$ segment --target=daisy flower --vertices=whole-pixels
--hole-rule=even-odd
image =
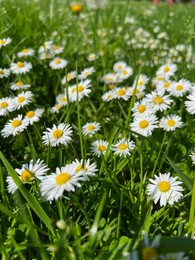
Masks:
[[[108,84],[112,83],[116,83],[117,81],[117,77],[116,73],[108,73],[105,75],[104,76],[102,79],[102,81]]]
[[[57,45],[53,45],[52,47],[51,45],[51,53],[55,54],[54,55],[58,54],[63,53],[64,49],[63,47]]]
[[[164,93],[159,91],[152,91],[151,93],[146,95],[146,97],[151,104],[152,108],[156,111],[161,111],[161,112],[168,109],[169,107],[170,109],[170,105],[173,101],[170,97],[170,96],[162,94]]]
[[[95,61],[98,57],[98,55],[94,53],[90,53],[87,58],[88,61]]]
[[[122,61],[118,61],[120,62],[116,62],[113,66],[113,70],[116,72],[120,72],[124,70],[127,66],[126,62]]]
[[[46,173],[49,169],[45,163],[39,159],[34,163],[32,159],[29,163],[30,164],[24,164],[21,169],[15,169],[15,170],[18,174],[20,179],[24,184],[27,183],[32,182],[33,179],[36,179],[41,180]],[[8,176],[6,180],[8,184],[8,190],[10,193],[14,193],[18,188],[11,176]]]
[[[116,143],[117,144],[111,146],[111,150],[115,152],[114,153],[115,155],[124,156],[130,155],[131,151],[134,149],[135,145],[133,141],[127,140],[124,138],[120,140]]]
[[[169,115],[161,118],[159,125],[159,127],[164,129],[166,131],[173,131],[177,128],[182,127],[180,126],[184,123],[181,121],[181,117],[177,115],[171,114],[173,115]]]
[[[76,78],[76,71],[72,71],[68,73],[66,74],[68,75],[66,75],[62,78],[61,83],[64,84],[67,82],[68,82],[73,79]]]
[[[160,74],[164,76],[162,77],[168,77],[169,79],[169,77],[174,75],[177,70],[177,65],[173,63],[167,63],[167,64],[160,66],[158,70],[157,71],[157,75]]]
[[[15,83],[11,83],[10,89],[13,90],[20,90],[27,89],[31,87],[32,86],[28,84],[24,84],[22,81],[18,81]]]
[[[96,132],[100,130],[101,126],[99,122],[90,122],[92,123],[87,123],[82,127],[82,131],[83,135],[92,135],[96,133]]]
[[[75,174],[76,169],[76,166],[68,165],[65,166],[60,168],[57,167],[55,173],[51,173],[53,174],[47,176],[41,181],[40,186],[41,193],[44,198],[49,201],[56,200],[62,196],[64,192],[64,191],[73,192],[75,191],[75,186],[77,187],[81,187],[80,183],[79,182],[80,180],[84,180],[82,170],[79,174]]]
[[[24,48],[26,49],[22,49],[19,53],[18,51],[17,55],[19,58],[26,57],[30,57],[34,55],[35,51],[31,48]]]
[[[32,64],[29,62],[24,61],[24,62],[19,61],[19,62],[16,63],[12,62],[11,65],[10,70],[15,74],[25,74],[31,70],[32,68]]]
[[[87,79],[87,80],[82,81],[78,83],[78,87],[77,85],[73,85],[72,87],[69,87],[69,95],[70,101],[75,102],[73,101],[77,101],[77,97],[78,97],[78,101],[80,101],[84,96],[88,96],[91,91],[91,81]]]
[[[152,83],[156,86],[157,86],[165,81],[168,81],[169,79],[169,77],[168,76],[161,73],[162,74],[158,74],[152,79]]]
[[[152,114],[148,114],[135,118],[134,120],[130,125],[132,131],[139,134],[144,136],[147,137],[151,135],[153,130],[158,127],[157,126],[158,120],[156,116]]]
[[[137,84],[137,88],[142,87],[144,86],[144,88],[147,83],[148,83],[149,79],[145,74],[140,74],[139,77],[136,77],[133,84],[133,87],[136,87]]]
[[[130,67],[128,66],[116,74],[116,76],[118,79],[118,81],[121,81],[125,80],[130,77],[133,73],[133,69]]]
[[[189,100],[185,101],[185,106],[187,111],[191,114],[195,114],[195,92],[192,92],[191,94],[187,96],[187,99]]]
[[[97,164],[95,163],[90,163],[90,159],[85,160],[81,159],[80,161],[77,159],[70,164],[77,170],[75,170],[75,174],[82,173],[84,178],[84,181],[86,181],[90,178],[87,177],[92,177],[96,175],[94,174],[98,171],[97,167]]]
[[[66,67],[68,62],[67,61],[67,60],[57,57],[49,63],[49,66],[53,69],[62,69]]]
[[[25,116],[25,118],[28,123],[28,124],[32,125],[34,122],[38,122],[39,121],[41,117],[44,112],[44,109],[36,108],[38,109],[28,111]]]
[[[108,146],[108,142],[100,139],[101,140],[97,140],[92,143],[91,149],[93,154],[99,157],[103,154],[103,156],[106,152]]]
[[[11,38],[7,37],[9,38],[6,38],[0,39],[0,50],[1,48],[1,47],[5,46],[11,43],[12,42]]]
[[[12,99],[13,98],[7,97],[3,98],[1,98],[0,101],[0,116],[5,116],[10,112],[13,110]]]
[[[77,77],[82,80],[83,80],[87,78],[88,76],[92,75],[95,71],[94,67],[90,67],[88,68],[87,68],[82,71],[81,72],[79,76]]]
[[[139,99],[141,99],[145,94],[144,89],[145,91],[145,85],[144,85],[140,87],[136,86],[138,87],[132,86],[134,87],[129,87],[129,91],[132,97],[134,95]]]
[[[148,180],[152,183],[147,185],[147,192],[151,200],[154,200],[155,205],[160,199],[160,206],[165,206],[168,202],[168,204],[173,205],[175,201],[176,202],[183,196],[181,192],[184,189],[179,185],[183,183],[179,181],[177,181],[177,177],[171,177],[170,172],[164,174],[160,173],[159,176],[155,175],[155,179],[150,179]]]
[[[189,260],[189,257],[187,256],[185,256],[185,252],[177,252],[175,253],[169,253],[165,255],[162,256],[162,259],[165,260]]]
[[[134,103],[134,107],[132,108],[133,116],[134,117],[138,117],[142,115],[150,114],[154,114],[155,112],[155,111],[152,107],[152,106],[147,99],[143,98],[145,99],[143,99],[140,101]]]
[[[180,97],[184,95],[186,92],[191,90],[191,84],[188,80],[182,79],[177,82],[174,82],[171,87],[170,90],[170,94],[176,97]]]
[[[156,90],[159,91],[164,94],[166,90],[168,92],[169,92],[171,88],[173,82],[170,80],[162,80],[162,81],[156,84]]]
[[[193,152],[192,151],[190,155],[192,162],[192,164],[195,165],[195,148]]]
[[[122,99],[126,101],[129,100],[131,96],[131,92],[130,92],[128,87],[121,87],[113,89],[114,95],[116,99]]]
[[[32,101],[32,99],[33,95],[31,91],[29,91],[23,92],[25,91],[22,92],[16,96],[13,100],[13,108],[18,110],[19,109],[25,106],[26,105],[30,104]]]
[[[8,69],[4,69],[0,68],[0,78],[7,78],[10,74],[10,70]]]
[[[65,93],[59,94],[56,98],[56,103],[61,104],[63,106],[67,105],[68,101],[66,93],[66,89],[64,92]]]
[[[18,116],[11,120],[9,120],[9,121],[4,127],[1,131],[1,134],[4,138],[9,136],[11,135],[15,136],[19,133],[25,130],[26,129],[28,124],[26,120],[22,119],[22,115],[18,115]]]
[[[64,106],[60,103],[55,104],[51,109],[51,112],[55,113],[59,113],[60,109]]]
[[[57,126],[54,124],[52,128],[47,128],[47,131],[43,132],[42,140],[45,145],[50,145],[53,147],[55,147],[61,144],[63,145],[67,145],[71,140],[72,134],[72,129],[70,125],[69,124],[61,123]]]
[[[109,90],[109,91],[103,94],[102,96],[102,100],[106,102],[114,99],[116,95],[115,96],[115,91],[113,90]]]

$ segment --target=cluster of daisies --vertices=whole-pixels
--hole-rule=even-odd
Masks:
[[[81,187],[80,182],[84,182],[89,180],[89,177],[94,177],[97,171],[98,171],[96,163],[91,163],[91,159],[81,160],[76,159],[71,163],[61,167],[57,167],[54,172],[47,174],[47,172],[51,170],[47,166],[42,160],[38,159],[35,163],[32,159],[29,163],[24,164],[21,168],[16,168],[15,170],[22,184],[28,184],[32,185],[36,182],[40,188],[40,192],[42,197],[46,200],[50,201],[54,200],[58,200],[58,198],[63,196],[65,191],[68,192],[74,192],[76,187]],[[8,191],[11,193],[15,193],[18,187],[14,181],[11,176],[8,176],[6,180],[8,184]]]

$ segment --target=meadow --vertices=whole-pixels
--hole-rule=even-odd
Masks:
[[[195,259],[195,136],[194,130],[195,98],[195,4],[175,4],[169,7],[164,1],[155,6],[150,1],[110,0],[97,6],[82,1],[42,0],[0,0],[0,198],[0,255],[3,260],[21,259],[84,260],[137,260],[169,260]]]

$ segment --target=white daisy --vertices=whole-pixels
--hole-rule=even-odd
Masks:
[[[26,120],[22,119],[22,115],[18,115],[18,116],[8,122],[1,131],[1,135],[4,137],[8,137],[8,136],[12,135],[14,136],[23,131],[26,129],[28,124]]]
[[[25,106],[26,105],[30,104],[32,101],[32,99],[33,95],[31,91],[29,91],[23,92],[25,91],[22,92],[16,96],[13,100],[13,108],[18,110],[19,109]]]
[[[126,62],[122,61],[118,61],[120,62],[116,62],[113,66],[113,70],[116,72],[120,72],[124,70],[124,68],[125,70],[127,66]]]
[[[28,124],[32,125],[34,122],[38,122],[39,121],[41,117],[44,112],[44,109],[36,108],[38,109],[28,111],[25,116],[25,118],[28,123]]]
[[[170,172],[164,174],[160,173],[159,176],[155,175],[155,180],[151,179],[148,180],[153,184],[148,184],[147,187],[147,192],[151,199],[152,200],[154,200],[155,205],[160,199],[160,206],[165,206],[168,202],[168,204],[173,205],[175,201],[176,202],[183,196],[181,192],[184,189],[179,185],[183,183],[179,181],[177,181],[177,177],[170,177]]]
[[[39,159],[34,163],[32,159],[29,163],[30,164],[24,164],[21,169],[15,169],[15,170],[18,174],[20,179],[24,184],[27,183],[32,182],[33,179],[36,179],[41,180],[49,169],[45,163]],[[6,180],[8,184],[8,190],[10,193],[14,193],[18,188],[11,176],[8,176]]]
[[[54,55],[58,54],[63,53],[64,49],[62,46],[56,45],[52,45],[50,49],[51,53]]]
[[[97,164],[95,163],[90,163],[90,159],[85,160],[81,159],[80,161],[77,159],[70,164],[76,169],[75,174],[80,173],[82,172],[84,179],[86,182],[89,178],[87,177],[92,177],[96,175],[94,174],[98,171],[97,167]]]
[[[195,148],[193,152],[192,151],[190,155],[192,162],[192,164],[195,165]]]
[[[22,49],[19,53],[18,51],[17,55],[19,58],[26,57],[30,57],[34,55],[35,51],[31,48],[24,48],[26,49]]]
[[[173,83],[173,81],[169,80],[162,80],[162,81],[156,84],[156,90],[161,92],[163,95],[165,92],[165,91],[169,92]]]
[[[127,140],[124,138],[120,140],[116,143],[117,144],[111,146],[111,150],[114,151],[115,156],[116,155],[123,156],[127,157],[126,156],[131,154],[131,152],[134,148],[135,147],[135,143],[133,141]]]
[[[115,88],[113,89],[114,97],[117,99],[122,99],[126,101],[130,99],[131,95],[131,93],[128,87],[117,87],[119,88]]]
[[[6,116],[9,112],[13,111],[12,98],[10,97],[4,97],[6,98],[1,98],[0,101],[0,116]]]
[[[133,69],[129,66],[128,66],[116,74],[116,78],[117,78],[119,82],[123,81],[129,78],[133,73]]]
[[[98,57],[98,55],[94,53],[90,53],[87,58],[88,61],[95,61]]]
[[[192,92],[191,94],[187,96],[187,99],[189,100],[185,101],[185,106],[187,111],[191,114],[195,114],[195,92]]]
[[[102,95],[102,100],[106,102],[114,99],[115,97],[115,92],[112,88],[112,90],[110,90]]]
[[[163,75],[163,79],[165,77],[168,77],[169,79],[169,77],[174,75],[177,70],[177,65],[173,63],[167,63],[167,64],[160,66],[158,70],[157,71],[157,75],[159,75],[159,74]]]
[[[56,172],[51,174],[47,176],[41,181],[40,188],[42,196],[48,201],[57,200],[63,195],[64,191],[70,192],[70,191],[74,192],[75,190],[75,186],[77,187],[81,187],[81,185],[78,181],[84,180],[82,170],[79,174],[75,174],[75,166],[70,165],[66,165],[66,166],[60,168],[56,167]]]
[[[151,102],[150,104],[148,100],[144,98],[140,101],[134,103],[134,105],[132,109],[133,115],[133,117],[138,117],[142,115],[150,114],[154,114],[155,112],[155,111],[152,107]]]
[[[70,71],[72,72],[68,72],[67,75],[66,75],[62,78],[61,83],[64,84],[67,82],[68,82],[73,79],[76,78],[76,71]]]
[[[45,145],[50,145],[54,147],[55,147],[61,144],[62,145],[66,145],[71,141],[72,137],[72,129],[70,125],[69,124],[61,123],[57,126],[54,124],[52,128],[47,128],[47,131],[43,132],[42,140]]]
[[[12,62],[11,65],[10,70],[15,74],[25,74],[31,70],[32,68],[32,64],[29,62],[24,61],[24,62],[19,61],[19,62],[16,63]]]
[[[163,83],[164,81],[168,81],[169,79],[169,77],[168,76],[161,73],[162,74],[156,74],[156,76],[152,79],[152,83],[156,86]]]
[[[103,154],[104,155],[106,153],[108,145],[108,142],[100,139],[101,140],[97,140],[92,143],[91,149],[93,154],[99,157]]]
[[[63,106],[67,105],[68,101],[66,93],[66,89],[64,92],[65,93],[59,94],[56,98],[56,102],[57,104],[61,104]]]
[[[101,126],[99,122],[90,122],[92,123],[87,123],[82,127],[82,131],[83,135],[92,135],[96,133],[96,132],[100,130]]]
[[[144,86],[146,85],[141,85],[143,86],[136,86],[138,87],[132,86],[134,87],[129,87],[129,91],[131,95],[132,97],[133,95],[139,99],[140,99],[145,95],[145,91],[144,91],[146,87]]]
[[[92,66],[93,67],[86,68],[82,71],[81,72],[78,77],[79,79],[83,80],[87,78],[88,76],[92,75],[95,71],[94,67]]]
[[[10,70],[8,69],[4,69],[0,68],[0,78],[7,78],[10,74]]]
[[[173,253],[169,253],[162,256],[163,258],[163,260],[189,260],[189,257],[187,256],[185,256],[185,252],[177,252]]]
[[[107,74],[103,76],[102,81],[106,83],[107,84],[113,83],[117,83],[118,82],[117,78],[117,74],[115,73],[107,73]]]
[[[148,82],[149,82],[149,79],[145,74],[141,74],[135,78],[133,85],[133,87],[137,87],[136,86],[138,87],[136,88],[145,87]]]
[[[59,113],[60,109],[64,106],[60,103],[55,104],[51,109],[51,112],[55,113]]]
[[[31,87],[31,85],[23,83],[22,81],[18,81],[15,83],[11,83],[10,89],[13,90],[20,90],[27,89]]]
[[[170,91],[170,94],[176,97],[180,97],[184,95],[187,92],[191,90],[191,84],[188,80],[184,79],[179,80],[178,82],[174,82],[171,87],[169,93]]]
[[[70,101],[75,102],[73,101],[77,101],[77,97],[79,102],[83,97],[90,95],[88,94],[91,93],[91,81],[87,79],[87,80],[82,81],[78,83],[78,87],[77,85],[72,85],[74,86],[69,87],[68,92],[69,90],[69,95]]]
[[[152,107],[155,111],[161,111],[161,112],[168,109],[169,107],[170,109],[170,105],[173,101],[170,97],[169,95],[164,95],[163,92],[157,91],[152,91],[151,93],[146,95],[146,97],[148,101],[148,103],[149,101]]]
[[[67,61],[67,60],[57,57],[49,63],[49,66],[53,69],[62,69],[66,67],[68,62]]]
[[[156,116],[152,114],[147,114],[149,115],[142,116],[135,118],[133,122],[130,125],[132,131],[139,134],[147,137],[151,135],[153,130],[159,126],[157,126],[158,120]]]
[[[159,125],[159,127],[164,129],[166,131],[173,131],[177,128],[181,127],[181,126],[183,123],[181,117],[177,115],[172,115],[174,114],[170,115],[169,115],[161,118]]]
[[[1,48],[1,47],[5,46],[11,43],[12,42],[11,38],[7,37],[9,38],[4,38],[0,39],[0,50]]]

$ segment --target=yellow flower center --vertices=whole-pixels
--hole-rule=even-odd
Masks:
[[[89,72],[87,71],[85,72],[84,73],[84,74],[86,77],[89,76]]]
[[[163,70],[165,71],[163,72],[167,72],[171,69],[167,66],[165,66]]]
[[[167,181],[161,181],[158,186],[159,190],[162,192],[166,192],[170,190],[170,183]]]
[[[182,91],[184,87],[182,86],[184,85],[177,85],[176,88],[177,91]]]
[[[139,122],[139,124],[140,128],[144,129],[145,128],[148,126],[148,121],[147,120],[143,120]]]
[[[4,39],[0,39],[0,45],[1,45],[5,44],[5,40]]]
[[[84,89],[85,88],[81,85],[79,85],[78,88],[78,92],[82,92]]]
[[[62,102],[66,102],[67,99],[65,97],[61,97],[60,100]]]
[[[143,80],[139,80],[141,81],[138,81],[138,86],[140,86],[144,85],[144,81]]]
[[[77,172],[78,172],[82,169],[82,165],[78,165],[80,166],[77,166],[76,171]]]
[[[139,92],[139,90],[137,89],[133,89],[132,91],[132,95],[140,93]]]
[[[58,110],[62,107],[60,106],[62,105],[58,104],[56,105],[55,106],[56,110]]]
[[[59,129],[55,129],[57,130],[54,130],[52,134],[54,138],[58,139],[59,138],[63,135],[63,131]]]
[[[19,81],[17,82],[16,83],[17,86],[22,86],[23,84],[23,82]]]
[[[164,88],[169,88],[171,84],[168,80],[167,82],[164,83]]]
[[[12,122],[12,126],[15,128],[21,125],[22,124],[21,120],[17,119],[16,119]]]
[[[24,63],[22,62],[18,62],[17,65],[18,68],[20,68],[24,67]]]
[[[68,73],[67,76],[67,80],[70,80],[72,78],[72,74],[70,73]]]
[[[22,103],[25,99],[25,98],[26,97],[22,96],[18,98],[18,103]]]
[[[29,171],[25,170],[24,170],[21,175],[21,180],[22,182],[26,182],[30,181],[33,177],[33,173]]]
[[[139,113],[143,113],[146,109],[146,106],[144,105],[139,105],[138,107],[138,111]]]
[[[170,126],[174,126],[176,124],[175,120],[172,119],[168,119],[167,121],[167,125]]]
[[[120,71],[123,67],[122,65],[118,65],[117,67]]]
[[[113,82],[113,77],[108,77],[108,81],[110,82]]]
[[[59,46],[58,45],[54,45],[53,48],[54,50],[58,50],[59,48]]]
[[[0,74],[3,75],[4,73],[4,71],[2,70],[0,70]]]
[[[55,59],[55,63],[58,64],[62,63],[61,62],[61,60],[59,59]]]
[[[155,78],[159,81],[162,81],[163,80],[162,76],[157,76],[157,78]]]
[[[122,96],[126,94],[124,93],[126,93],[124,89],[119,89],[117,92],[118,97],[119,96]]]
[[[89,125],[87,128],[88,131],[91,131],[95,129],[95,126],[93,125]]]
[[[119,150],[126,150],[128,148],[127,144],[123,143],[121,143],[118,147]]]
[[[97,147],[97,151],[98,149],[101,153],[102,152],[106,150],[106,146],[104,145],[100,145]]]
[[[159,104],[159,105],[163,103],[163,99],[162,96],[158,95],[156,97],[155,96],[153,100],[154,104]]]
[[[4,101],[2,103],[1,101],[0,107],[2,108],[6,108],[8,105],[8,103]]]
[[[110,85],[109,83],[109,89],[113,89],[115,86],[115,85],[111,83]]]
[[[68,182],[69,179],[70,181],[71,175],[67,173],[60,173],[60,174],[56,176],[56,184],[59,185],[66,184],[64,183]]]
[[[142,249],[142,259],[145,260],[157,260],[158,258],[158,254],[156,250],[154,248],[150,247],[146,247]]]
[[[35,112],[33,111],[28,111],[26,115],[28,118],[32,118],[35,114]]]
[[[80,12],[82,8],[83,7],[79,4],[75,4],[71,5],[71,10],[72,12],[77,14],[80,13]]]
[[[123,75],[127,75],[128,71],[127,73],[127,70],[123,70],[123,73],[122,71]]]
[[[30,51],[28,50],[30,49],[26,48],[22,50],[22,53],[26,53]]]

